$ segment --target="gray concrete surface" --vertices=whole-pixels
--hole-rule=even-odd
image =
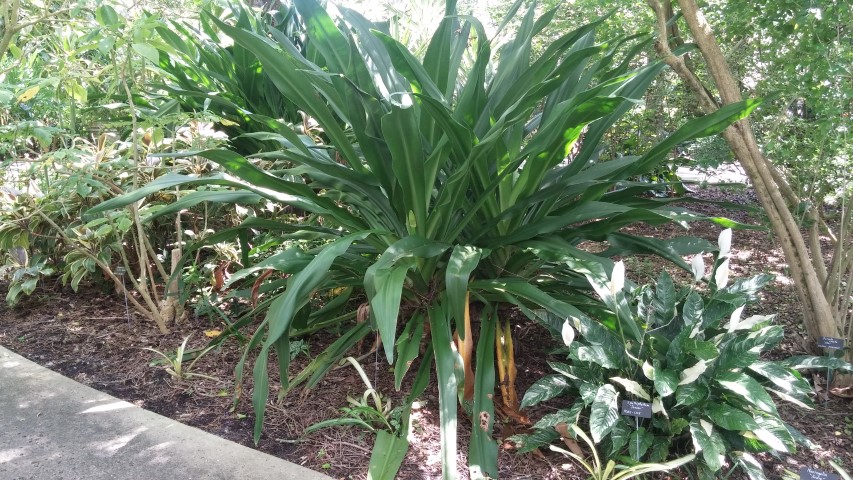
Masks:
[[[164,479],[197,480],[217,479],[228,480],[328,480],[327,476],[184,425],[87,387],[40,366],[0,346],[0,480],[91,480],[111,479],[132,480]]]
[[[678,177],[683,181],[690,182],[713,184],[735,183],[748,184],[749,180],[740,164],[730,164],[708,169],[700,169],[685,167],[678,167],[677,172]]]

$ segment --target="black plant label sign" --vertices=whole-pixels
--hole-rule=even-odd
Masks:
[[[803,467],[799,472],[799,476],[800,480],[840,480],[840,476],[838,475],[822,471],[808,467]]]
[[[832,349],[844,349],[844,339],[841,338],[829,337],[824,336],[819,338],[817,343],[818,347]]]
[[[622,400],[622,415],[645,418],[652,418],[652,404],[650,403],[636,401]]]

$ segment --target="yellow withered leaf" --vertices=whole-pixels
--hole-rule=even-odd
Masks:
[[[222,334],[221,330],[215,329],[211,330],[205,330],[203,334],[209,338],[213,338],[217,337]]]
[[[34,97],[40,90],[40,86],[35,86],[28,89],[18,96],[18,102],[23,103],[28,101]]]
[[[220,119],[220,123],[224,126],[235,126],[240,124],[238,123],[230,120],[224,119]]]

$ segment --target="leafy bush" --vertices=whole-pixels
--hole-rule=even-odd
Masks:
[[[494,425],[495,345],[511,345],[509,319],[498,319],[499,306],[515,303],[527,313],[540,307],[562,317],[585,317],[580,308],[597,308],[583,292],[589,288],[575,266],[581,258],[609,271],[613,266],[607,256],[640,252],[657,253],[686,268],[681,255],[711,248],[698,238],[661,241],[617,233],[623,226],[639,221],[656,224],[702,218],[643,195],[657,186],[626,181],[655,167],[675,145],[690,139],[715,134],[758,105],[752,100],[688,123],[645,153],[607,162],[596,162],[600,138],[641,96],[662,66],[655,63],[630,72],[628,59],[615,65],[614,55],[639,52],[633,42],[646,42],[643,36],[596,43],[593,35],[598,21],[562,35],[537,58],[531,58],[531,42],[558,12],[550,10],[537,20],[533,7],[522,18],[519,34],[502,48],[496,64],[483,27],[476,19],[457,16],[452,1],[422,60],[356,13],[342,8],[343,18],[337,23],[313,0],[300,0],[295,5],[306,26],[307,53],[294,40],[271,29],[269,37],[239,22],[234,26],[208,15],[209,21],[259,60],[267,79],[311,121],[270,125],[271,130],[246,136],[279,143],[280,150],[247,158],[227,150],[208,150],[197,154],[218,163],[226,173],[203,177],[167,175],[130,194],[97,206],[91,214],[127,205],[163,189],[186,185],[220,185],[238,192],[211,192],[204,200],[228,202],[236,194],[286,205],[301,212],[295,223],[249,218],[241,227],[213,234],[207,242],[230,240],[239,234],[246,249],[249,235],[257,230],[278,231],[284,239],[309,234],[317,243],[312,249],[286,248],[234,275],[231,282],[256,276],[254,287],[245,293],[268,312],[251,339],[236,370],[239,382],[249,358],[261,347],[254,368],[255,441],[259,440],[270,390],[267,361],[274,350],[284,393],[301,384],[310,389],[348,350],[373,330],[378,331],[387,360],[394,365],[396,388],[427,343],[412,392],[425,387],[434,360],[440,392],[443,468],[449,477],[456,473],[457,397],[480,423],[472,432],[469,460],[472,476],[496,478],[497,443],[490,437]],[[290,376],[288,350],[292,335],[322,327],[343,328],[340,338],[296,376]],[[498,370],[505,406],[517,409],[512,382],[514,367],[508,351],[499,350]],[[359,323],[355,313],[336,316],[354,290],[368,298]],[[343,289],[348,293],[331,309],[311,305],[312,297]],[[576,247],[585,240],[608,242],[610,249],[598,257]],[[469,301],[481,303],[479,336],[475,350]],[[253,323],[251,314],[233,325],[237,328]]]
[[[718,478],[726,461],[743,468],[751,478],[763,478],[761,465],[751,454],[758,452],[793,452],[801,435],[779,418],[773,396],[804,408],[812,408],[811,387],[796,369],[826,361],[819,357],[801,358],[794,362],[762,359],[762,354],[783,340],[783,327],[772,324],[773,316],[757,315],[741,318],[745,307],[756,301],[759,290],[772,278],[765,274],[728,283],[728,248],[732,231],[721,233],[719,252],[710,279],[710,293],[704,296],[694,287],[677,288],[668,274],[662,272],[655,286],[623,286],[624,269],[616,268],[608,281],[600,270],[590,269],[586,276],[609,309],[596,322],[586,318],[572,318],[564,323],[562,334],[570,362],[550,362],[556,374],[541,378],[526,393],[521,404],[528,407],[558,396],[571,395],[576,399],[571,407],[543,417],[535,426],[535,434],[517,440],[523,443],[522,452],[540,447],[559,437],[553,427],[561,423],[575,424],[583,418],[595,442],[602,444],[609,457],[629,456],[632,461],[662,462],[674,455],[696,452],[698,460],[696,468],[700,478]],[[653,418],[636,429],[634,420],[620,414],[620,398],[652,403]],[[698,281],[705,271],[701,257],[694,257],[694,271]]]
[[[232,146],[240,153],[252,153],[268,148],[261,139],[243,134],[268,131],[281,122],[297,123],[302,120],[294,104],[278,90],[255,55],[241,44],[227,45],[213,18],[233,18],[237,25],[262,37],[268,37],[274,31],[277,36],[293,39],[295,47],[301,48],[301,38],[306,30],[295,8],[284,0],[277,10],[261,16],[239,3],[229,3],[224,10],[210,4],[212,15],[184,22],[173,21],[156,29],[163,42],[155,44],[159,52],[159,68],[165,78],[156,86],[168,93],[167,109],[179,106],[185,112],[209,111],[221,118],[218,125],[232,140]]]

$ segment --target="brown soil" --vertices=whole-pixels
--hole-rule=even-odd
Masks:
[[[128,320],[122,298],[92,289],[75,293],[55,285],[46,285],[14,308],[0,306],[0,344],[70,378],[153,411],[242,444],[252,447],[251,381],[244,385],[242,398],[234,406],[233,368],[243,351],[237,341],[228,341],[199,360],[193,371],[211,377],[177,381],[165,372],[163,364],[150,364],[159,357],[144,347],[172,353],[186,335],[191,335],[189,348],[202,348],[207,340],[202,332],[221,325],[204,318],[193,318],[175,327],[169,335],[159,335],[153,325],[141,322],[134,314]],[[293,394],[268,407],[263,437],[257,449],[342,479],[364,479],[374,436],[353,427],[325,429],[303,437],[304,428],[319,421],[340,416],[340,408],[347,406],[347,395],[359,397],[365,388],[351,367],[345,366],[333,370],[309,395]],[[808,345],[799,321],[801,314],[780,250],[766,231],[738,231],[734,232],[732,270],[739,277],[767,271],[778,276],[753,313],[778,313],[777,321],[786,327],[786,339],[770,356],[779,357],[807,353]],[[828,470],[827,461],[833,459],[853,471],[853,399],[831,398],[811,412],[779,404],[783,418],[821,447],[779,459],[763,456],[769,478],[781,478],[786,469],[795,472],[806,465]],[[414,441],[398,478],[411,479],[440,478],[438,395],[434,385],[427,390],[413,416]],[[551,346],[549,336],[540,326],[520,319],[514,328],[520,394],[543,374],[549,373],[547,363]],[[554,454],[518,455],[507,448],[500,453],[500,477],[510,479],[583,478],[576,468]],[[393,389],[393,373],[379,356],[369,355],[360,362],[376,387],[398,405],[402,396]],[[653,257],[635,257],[628,262],[627,269],[636,281],[652,281],[664,265]],[[702,190],[701,197],[754,205],[754,199],[748,191]],[[715,205],[689,205],[694,211],[756,224],[747,212],[725,211]],[[686,234],[680,227],[643,227],[632,230],[661,239]],[[465,470],[465,448],[471,425],[460,411],[460,470]],[[688,233],[715,241],[721,227],[696,223]],[[312,337],[309,355],[313,358],[336,338],[328,334]],[[550,405],[528,413],[534,421],[558,405]],[[821,371],[810,377],[821,391],[826,383]],[[295,359],[293,372],[308,361],[306,354]],[[686,280],[684,273],[666,267],[672,273]]]

